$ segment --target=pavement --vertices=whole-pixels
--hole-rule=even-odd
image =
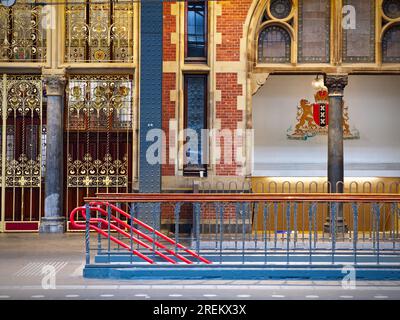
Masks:
[[[152,300],[308,300],[400,300],[400,281],[361,281],[349,282],[346,277],[342,281],[276,280],[130,280],[86,279],[81,276],[84,265],[84,233],[71,233],[60,235],[21,234],[2,233],[0,237],[0,300],[83,300],[87,299]]]

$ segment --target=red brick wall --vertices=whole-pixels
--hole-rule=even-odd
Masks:
[[[162,176],[171,176],[175,175],[175,170],[174,165],[169,164],[169,123],[170,119],[175,118],[175,102],[170,100],[170,90],[175,90],[176,86],[176,73],[163,73],[162,104],[162,128],[166,135],[166,139],[167,145],[165,152],[166,158],[167,163],[162,165]]]
[[[220,119],[221,129],[230,129],[233,137],[234,130],[237,129],[237,122],[243,121],[243,113],[241,110],[237,110],[237,97],[242,95],[242,85],[238,84],[237,77],[237,73],[216,73],[216,89],[221,91],[221,101],[216,103],[216,117]],[[217,141],[217,146],[220,146],[221,156],[219,163],[216,167],[217,175],[232,176],[237,175],[237,168],[238,166],[235,162],[235,155],[236,153],[234,140],[232,141],[233,149],[232,147],[231,163],[225,161],[224,154],[224,140]]]
[[[253,0],[229,0],[231,1],[221,2],[222,10],[222,15],[217,17],[217,32],[222,34],[222,43],[216,46],[217,52],[216,57],[217,61],[240,61],[240,40],[243,36],[243,25],[247,16],[248,11]]]
[[[217,16],[216,24],[216,31],[222,35],[221,39],[222,43],[216,46],[216,61],[240,61],[240,40],[243,36],[243,25],[247,16],[252,0],[231,0],[217,3],[222,7],[221,16]],[[237,110],[237,96],[243,96],[242,85],[238,83],[238,77],[234,70],[230,73],[216,73],[216,89],[221,91],[221,101],[216,103],[216,118],[221,121],[221,129],[237,129],[237,122],[242,122],[244,115],[242,111]],[[163,61],[176,61],[176,45],[171,43],[171,33],[176,32],[176,16],[171,15],[171,3],[164,2],[164,30]],[[175,112],[175,102],[170,102],[170,90],[176,90],[176,77],[175,73],[164,73],[163,78],[163,129],[167,135],[167,144],[168,138],[169,120],[176,117]],[[237,164],[224,164],[223,149],[223,141],[221,147],[221,162],[216,168],[217,175],[226,176],[232,176],[237,175]],[[167,164],[162,166],[162,176],[172,176],[175,174],[174,165]],[[168,149],[167,151],[167,161],[169,158]]]
[[[176,90],[176,73],[163,73],[162,104],[162,128],[166,134],[167,144],[168,146],[169,132],[169,120],[175,118],[175,102],[170,101],[170,90]],[[171,14],[171,5],[177,2],[164,2],[163,7],[163,20],[164,18],[163,27],[164,28],[163,35],[163,61],[176,61],[176,45],[171,43],[171,33],[176,32],[176,16]],[[162,167],[162,176],[172,176],[175,174],[174,165],[164,164]],[[166,148],[166,160],[168,163],[169,157],[169,148]]]
[[[163,61],[176,61],[176,45],[171,43],[171,33],[176,32],[176,16],[171,15],[171,5],[177,2],[164,2],[163,7],[163,29],[164,27],[163,34]]]

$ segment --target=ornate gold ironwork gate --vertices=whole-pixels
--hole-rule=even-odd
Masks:
[[[65,125],[66,141],[65,159],[66,177],[66,190],[65,203],[67,216],[73,208],[82,205],[84,197],[93,195],[98,192],[128,192],[132,190],[132,167],[133,129],[134,119],[132,94],[133,90],[132,79],[128,76],[71,76],[67,84]]]
[[[43,101],[42,80],[40,76],[14,75],[7,75],[3,74],[0,92],[1,102],[1,149],[0,158],[1,166],[0,170],[1,176],[1,231],[38,231],[40,218],[43,213],[43,201],[44,191],[43,180],[45,169],[46,135]]]

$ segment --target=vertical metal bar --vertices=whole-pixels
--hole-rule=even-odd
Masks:
[[[152,253],[153,259],[156,259],[156,253],[155,255],[156,248],[155,243],[157,240],[155,230],[156,232],[155,226],[157,226],[159,222],[159,211],[160,205],[159,207],[158,203],[152,203],[151,206],[152,221],[154,227],[152,231],[152,235],[153,239],[152,244]]]
[[[298,204],[296,201],[294,204],[294,213],[293,211],[294,217],[294,243],[293,250],[296,250],[297,238],[298,236],[297,231],[298,233],[297,222],[297,214]]]
[[[242,203],[241,217],[242,223],[242,264],[246,263],[245,262],[245,222],[246,214],[245,216],[246,208],[246,203]]]
[[[254,229],[255,234],[254,236],[255,248],[257,251],[257,247],[258,237],[257,235],[258,231],[257,223],[258,211],[258,203],[257,201],[254,205],[254,219],[253,224],[255,231]],[[252,227],[250,224],[250,228],[252,229]]]
[[[110,264],[111,260],[111,256],[110,258],[111,250],[111,242],[110,238],[111,234],[110,235],[111,229],[110,231],[111,220],[110,215],[111,217],[111,209],[108,205],[107,212],[108,229],[108,261]]]
[[[117,236],[118,240],[121,240],[121,235],[118,231],[117,233]],[[117,202],[116,205],[117,208],[121,209],[121,206],[119,202]],[[117,243],[117,252],[120,251],[120,245],[121,244]],[[116,211],[115,216],[118,218],[120,218],[118,211],[117,213]]]
[[[376,250],[377,260],[377,264],[380,264],[380,237],[379,233],[380,227],[380,205],[379,203],[375,203],[374,206],[376,218],[376,243],[377,245]]]
[[[358,204],[356,203],[352,203],[353,213],[353,247],[354,263],[356,266],[357,262],[357,250],[358,232]]]
[[[326,221],[326,220],[325,203],[321,203],[322,211],[322,242],[324,242],[325,238],[324,225],[324,221]],[[327,206],[327,203],[326,204]]]
[[[302,205],[302,241],[304,244],[305,238],[305,202],[303,202]]]
[[[312,264],[312,223],[314,211],[316,204],[317,203],[310,203],[309,208],[308,221],[309,219],[309,264]]]
[[[231,238],[230,240],[231,232],[231,216],[230,211],[229,209],[228,216],[228,225],[226,229],[227,231],[227,237],[229,240],[230,242]],[[230,205],[230,206],[231,207],[233,204]]]
[[[199,256],[200,254],[200,220],[201,208],[201,204],[197,202],[195,204],[194,202],[195,214],[195,234],[196,248],[196,252]],[[197,259],[197,263],[200,263],[200,261],[201,260]]]
[[[318,231],[317,218],[318,208],[318,204],[316,204],[316,208],[317,210],[316,214],[313,215],[314,234],[314,249],[316,249],[318,238]]]
[[[395,248],[395,234],[396,218],[396,214],[395,216],[396,210],[395,203],[393,203],[392,202],[390,211],[391,213],[391,235],[393,247],[394,250]]]
[[[393,203],[395,212],[394,214],[395,216],[395,226],[394,224],[395,232],[394,239],[398,239],[399,237],[399,223],[400,217],[399,210],[398,206],[399,207],[398,203]],[[395,243],[394,244],[395,246]]]
[[[335,201],[332,205],[331,216],[330,215],[331,221],[331,233],[332,251],[332,257],[331,262],[333,265],[335,261],[335,257],[336,239],[336,211],[338,207],[338,203],[336,202]]]
[[[269,203],[265,203],[264,201],[263,206],[264,206],[263,215],[263,229],[264,247],[264,264],[267,264],[267,223],[268,215]]]
[[[365,207],[367,204],[365,203],[363,203],[361,204],[362,208],[362,230],[363,228],[362,235],[363,241],[365,241],[366,231],[365,233],[366,229],[365,214]]]
[[[38,153],[40,156],[40,172],[39,176],[41,177],[45,176],[42,174],[45,173],[45,165],[46,165],[43,161],[43,141],[42,137],[43,133],[43,86],[42,81],[43,79],[41,77],[40,82],[40,111],[39,118],[40,116],[38,133],[39,145],[39,149]],[[38,208],[38,219],[41,220],[42,216],[41,211],[42,213],[42,183],[39,182],[39,196],[38,203],[39,201]],[[47,132],[46,130],[46,134],[47,136]]]
[[[86,217],[85,236],[85,242],[86,260],[86,265],[90,264],[90,209],[89,204],[87,204],[85,205]]]
[[[179,241],[179,225],[180,211],[182,203],[181,202],[177,202],[175,205],[174,211],[175,227],[175,254],[179,253],[178,252],[178,248],[177,245]]]
[[[102,242],[101,235],[99,232],[97,238],[98,244],[97,248],[98,254],[101,254],[102,249],[102,245],[101,240]],[[98,210],[96,213],[97,218],[101,218],[101,214]],[[98,223],[98,227],[100,230],[102,226],[100,220]]]
[[[373,203],[371,203],[370,206],[370,226],[371,224],[370,233],[370,239],[372,236],[373,246],[373,250],[375,254],[376,248],[376,222],[375,207]]]
[[[1,231],[4,232],[6,228],[5,215],[5,202],[6,180],[6,148],[7,144],[6,139],[7,131],[6,133],[7,121],[7,75],[5,74],[3,75],[2,88],[3,86],[2,93],[2,143],[2,164],[1,162],[2,168],[1,194]]]
[[[135,209],[135,205],[133,202],[130,207],[130,237],[131,235],[130,244],[130,262],[132,265],[133,261],[133,227],[134,213]]]
[[[235,221],[236,219],[235,228],[235,250],[239,249],[238,248],[238,239],[237,239],[239,231],[238,229],[239,221],[240,207],[240,203],[235,203]]]
[[[286,251],[287,249],[286,256],[286,263],[289,264],[290,254],[290,218],[291,204],[292,203],[288,202],[286,204],[286,232],[287,236],[286,238],[287,242],[287,246]]]
[[[214,203],[215,215],[215,251],[218,251],[218,232],[219,214],[219,207],[218,203]]]
[[[223,203],[219,203],[218,205],[220,221],[220,235],[219,254],[219,258],[220,264],[222,264],[222,260],[223,244],[223,240],[224,226],[223,222],[224,210],[224,205]]]
[[[278,249],[277,248],[277,241],[278,223],[278,204],[276,201],[274,204],[274,250]]]

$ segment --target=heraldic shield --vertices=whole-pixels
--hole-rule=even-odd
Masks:
[[[314,103],[313,106],[313,118],[316,124],[321,127],[325,127],[328,125],[329,117],[328,118],[329,110],[328,112],[329,107],[329,103],[322,102],[324,103]]]
[[[312,103],[305,99],[301,99],[298,107],[297,108],[297,114],[296,118],[297,122],[294,127],[292,125],[287,131],[287,138],[293,140],[306,140],[317,135],[325,135],[328,133],[329,117],[329,97],[328,92],[325,88],[317,91],[314,96],[316,102]],[[343,129],[344,139],[359,139],[359,133],[357,129],[350,130],[349,122],[348,107],[343,104]]]

